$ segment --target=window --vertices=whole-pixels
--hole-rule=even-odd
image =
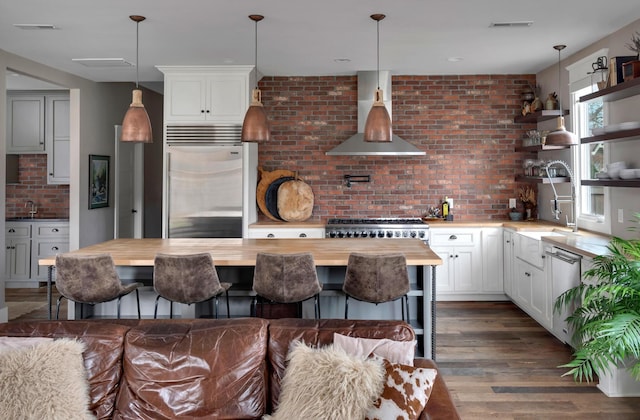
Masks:
[[[610,234],[610,219],[609,188],[596,186],[581,186],[581,179],[596,179],[595,174],[604,168],[608,158],[609,146],[605,143],[588,143],[572,148],[572,156],[576,189],[578,213],[578,227],[603,233]],[[571,64],[566,67],[569,72],[570,95],[572,106],[570,110],[572,117],[572,131],[579,137],[588,137],[592,135],[591,130],[597,127],[604,127],[607,123],[607,104],[600,99],[595,99],[588,102],[579,102],[580,97],[598,90],[597,82],[602,82],[600,73],[594,74],[594,65],[601,62],[607,63],[608,49],[604,48]]]
[[[580,137],[590,136],[593,129],[604,126],[604,104],[602,99],[597,99],[583,103],[577,102],[578,98],[592,92],[592,87],[587,87],[572,93],[576,100],[573,112],[575,112],[577,122],[576,129],[576,134]],[[580,170],[579,174],[581,179],[596,179],[596,174],[604,169],[605,163],[605,145],[601,142],[581,145],[579,153]],[[582,186],[580,193],[580,216],[602,221],[604,217],[604,188],[595,186]]]

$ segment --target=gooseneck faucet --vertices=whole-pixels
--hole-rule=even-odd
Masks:
[[[37,214],[37,207],[34,201],[30,200],[28,200],[25,204],[25,208],[30,206],[30,210],[28,212],[30,216],[30,218],[34,219],[36,212]]]
[[[577,218],[576,185],[573,174],[568,164],[561,160],[552,160],[546,166],[546,170],[548,179],[554,193],[553,206],[552,211],[556,220],[560,219],[561,210],[559,208],[558,203],[571,203],[572,222],[568,222],[570,217],[566,216],[566,225],[573,228],[573,232],[578,231]],[[557,164],[563,166],[567,171],[571,184],[571,196],[559,196],[555,188],[554,183],[550,174],[549,168]]]

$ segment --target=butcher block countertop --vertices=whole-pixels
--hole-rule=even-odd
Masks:
[[[289,253],[312,252],[317,266],[346,266],[350,252],[358,252],[372,254],[395,253],[403,253],[409,266],[441,265],[443,261],[420,239],[328,239],[281,239],[175,238],[167,239],[148,238],[144,239],[116,239],[83,248],[70,253],[82,255],[106,253],[111,255],[116,265],[123,266],[153,266],[156,253],[181,254],[207,252],[211,254],[215,264],[221,266],[254,266],[257,252],[280,253]],[[44,266],[55,265],[55,256],[39,259],[39,265]]]

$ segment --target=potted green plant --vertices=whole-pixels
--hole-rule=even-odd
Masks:
[[[602,382],[602,377],[621,367],[626,370],[635,381],[640,381],[640,239],[623,239],[619,237],[613,237],[608,246],[609,254],[593,257],[593,267],[585,272],[586,281],[560,295],[555,303],[554,310],[559,311],[565,308],[575,308],[567,320],[573,332],[573,343],[576,349],[570,362],[559,367],[570,369],[563,375],[572,375],[576,381],[592,381],[595,372]],[[640,212],[634,215],[640,223]]]

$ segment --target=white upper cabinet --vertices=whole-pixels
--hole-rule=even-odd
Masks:
[[[70,176],[70,120],[69,99],[69,95],[51,95],[46,97],[46,136],[47,164],[48,184],[69,184]]]
[[[44,153],[45,149],[45,97],[41,95],[7,94],[7,153]]]
[[[253,77],[253,66],[199,66],[195,67],[181,66],[161,66],[157,68],[165,74],[164,123],[209,123],[242,124],[250,100],[251,84]]]

